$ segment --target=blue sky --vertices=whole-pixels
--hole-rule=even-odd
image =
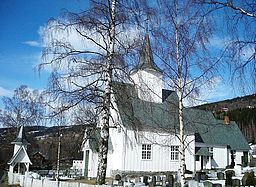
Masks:
[[[47,73],[43,72],[40,76],[35,67],[40,61],[42,48],[40,45],[40,37],[39,33],[40,27],[46,25],[48,20],[53,17],[57,17],[65,9],[72,11],[80,11],[85,9],[88,5],[88,1],[70,0],[1,0],[0,3],[0,75],[0,96],[12,96],[13,90],[23,84],[32,89],[37,89],[41,90],[47,87]],[[241,95],[241,93],[232,89],[228,84],[224,84],[217,77],[216,82],[216,87],[209,94],[205,96],[209,102],[230,98]]]
[[[47,74],[43,72],[40,76],[35,67],[40,61],[42,48],[40,46],[40,38],[39,31],[41,26],[45,25],[50,18],[58,16],[65,9],[73,11],[78,11],[86,8],[87,1],[83,1],[84,3],[74,0],[1,0],[0,3],[0,73],[0,96],[11,95],[13,90],[23,84],[24,84],[33,89],[42,89],[46,87],[47,81]]]

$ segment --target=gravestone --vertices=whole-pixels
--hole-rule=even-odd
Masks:
[[[134,183],[139,183],[141,181],[139,177],[137,177],[134,179]]]
[[[167,172],[166,175],[166,180],[170,187],[173,187],[174,182],[174,178],[173,175],[169,172]]]
[[[135,183],[134,187],[144,187],[146,185],[144,183],[140,182],[136,183]]]
[[[124,182],[123,186],[126,187],[134,187],[134,184],[130,182]]]
[[[147,186],[149,184],[148,181],[148,176],[143,176],[143,183]]]
[[[156,176],[156,186],[162,186],[162,181],[160,176]]]
[[[220,180],[224,180],[224,173],[220,172],[217,173],[217,178]]]
[[[201,172],[200,180],[207,180],[208,179],[208,175],[207,177],[206,172]]]
[[[213,184],[211,182],[207,181],[206,181],[204,182],[203,183],[204,187],[213,187]]]
[[[149,185],[151,187],[155,187],[156,185],[156,177],[154,176],[153,175],[151,181]]]
[[[162,177],[162,186],[165,187],[166,185],[166,177],[164,177],[166,176]]]
[[[157,182],[161,181],[161,177],[160,176],[156,176],[156,180]]]
[[[121,180],[121,176],[122,175],[118,174],[116,175],[115,176],[115,180],[120,181]]]
[[[238,179],[232,179],[232,187],[240,187],[240,180]]]
[[[214,186],[212,187],[222,187],[222,184],[216,183],[212,185]]]
[[[189,180],[186,185],[189,187],[198,187],[199,185],[198,181],[193,180]]]
[[[199,182],[200,182],[201,177],[201,173],[197,172],[196,172],[195,176],[195,180]]]

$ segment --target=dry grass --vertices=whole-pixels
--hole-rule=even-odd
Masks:
[[[73,180],[69,182],[76,182],[88,184],[93,185],[97,184],[96,183],[96,179],[90,179],[92,180],[86,179],[82,179],[78,180]]]
[[[72,182],[76,182],[83,183],[91,185],[96,185],[96,179],[82,179],[78,180],[72,180]],[[106,183],[110,183],[113,179],[111,178],[107,178],[106,181]]]

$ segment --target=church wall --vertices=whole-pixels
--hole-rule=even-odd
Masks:
[[[89,151],[89,156],[88,171],[88,177],[91,178],[95,178],[97,175],[98,159],[98,153],[96,152],[92,152],[90,149]],[[83,163],[84,165],[85,157],[85,153],[83,159]],[[84,169],[83,170],[84,172]]]
[[[227,155],[228,155],[228,149],[226,147],[222,146],[215,146],[213,149],[213,158],[212,167],[219,168],[225,168],[228,164],[228,156],[224,156]]]
[[[138,72],[137,72],[132,75],[131,76],[134,81],[136,86],[138,90],[138,95],[140,99],[152,102],[162,103],[162,96],[163,82],[161,73],[159,73],[152,71],[149,72],[145,70],[138,70]]]
[[[179,143],[178,138],[173,135],[166,133],[161,133],[145,132],[137,134],[133,131],[129,130],[127,133],[128,135],[126,143],[125,166],[123,169],[126,171],[177,171],[179,168],[179,160],[171,161],[170,156],[170,146],[174,145],[178,147]],[[186,163],[187,169],[193,171],[194,167],[194,159],[193,155],[194,151],[194,145],[189,145],[189,148],[185,151],[186,159]],[[151,159],[147,160],[142,160],[142,144],[152,144],[152,155]],[[193,140],[194,137],[188,137],[188,141]]]
[[[177,171],[179,168],[179,160],[173,161],[170,160],[170,145],[179,145],[178,139],[173,135],[166,133],[159,133],[145,132],[137,134],[135,131],[131,130],[124,129],[124,131],[119,132],[117,128],[116,130],[111,130],[111,140],[113,145],[113,152],[109,151],[108,158],[107,177],[110,177],[118,171],[122,172],[145,171],[159,172],[160,171]],[[188,143],[192,141],[188,148],[185,152],[186,158],[186,168],[191,171],[194,171],[194,155],[193,157],[194,150],[193,135],[187,138]],[[90,149],[89,169],[88,173],[88,177],[92,178],[97,176],[98,153],[93,153]],[[142,160],[142,144],[152,144],[152,158],[148,160]],[[119,137],[114,133],[118,133],[121,135]],[[112,141],[115,137],[116,139]]]

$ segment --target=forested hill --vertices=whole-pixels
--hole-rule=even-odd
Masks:
[[[61,167],[62,169],[67,167],[70,168],[73,160],[82,159],[81,145],[83,140],[85,127],[77,125],[75,126],[56,126],[52,127],[38,126],[30,126],[24,128],[27,140],[30,144],[28,147],[28,156],[32,159],[34,153],[40,152],[44,156],[47,161],[42,165],[40,169],[49,169],[56,168],[57,158],[57,153],[59,137],[59,133],[62,133],[61,140],[61,153],[60,157],[61,161]],[[17,137],[19,130],[18,128],[0,128],[0,171],[8,168],[7,162],[10,160],[13,154],[13,144],[10,143]],[[39,169],[34,167],[37,165],[32,161],[33,166],[32,164],[29,169]]]
[[[243,96],[245,97],[240,97],[228,100],[197,106],[194,108],[197,108],[205,110],[212,111],[215,116],[220,119],[223,119],[224,115],[228,115],[231,121],[236,121],[243,134],[244,134],[248,141],[249,142],[256,143],[256,94],[252,94],[254,95]]]

